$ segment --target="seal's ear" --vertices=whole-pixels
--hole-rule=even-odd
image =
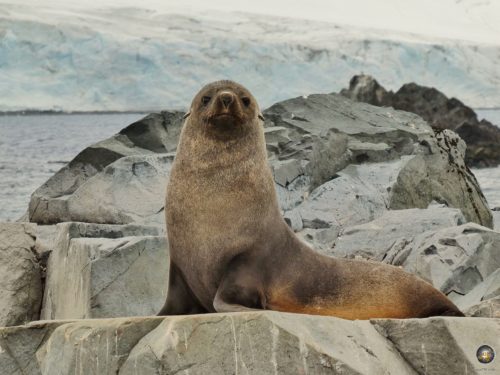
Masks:
[[[188,111],[183,117],[183,119],[185,119],[190,116],[190,111]]]
[[[258,115],[258,118],[262,120],[263,121],[265,121],[264,117],[260,112]]]

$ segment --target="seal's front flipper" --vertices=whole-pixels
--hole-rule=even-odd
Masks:
[[[178,315],[193,314],[206,313],[208,312],[200,303],[185,281],[181,272],[173,262],[170,262],[169,281],[167,295],[167,299],[161,311],[157,314],[158,316],[171,315]]]
[[[258,281],[254,278],[248,275],[241,275],[236,272],[232,272],[224,278],[218,289],[213,302],[214,309],[218,312],[240,312],[261,310],[266,308],[266,297],[259,287]]]

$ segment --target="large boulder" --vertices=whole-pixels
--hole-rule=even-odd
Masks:
[[[454,98],[448,98],[435,88],[422,86],[414,83],[409,83],[402,86],[397,92],[387,91],[372,77],[367,75],[357,75],[352,78],[348,89],[343,89],[340,93],[348,98],[378,106],[390,107],[418,114],[433,127],[440,130],[450,129],[456,132],[467,144],[466,163],[470,166],[494,166],[500,164],[500,129],[485,119],[479,121],[473,109]]]
[[[482,363],[476,358],[477,349],[486,343],[493,348],[500,348],[500,319],[456,318],[439,318],[396,320],[351,321],[336,318],[273,312],[250,312],[246,313],[214,314],[164,317],[147,317],[40,322],[18,327],[0,328],[0,372],[15,375],[52,375],[73,373],[91,375],[165,374],[188,373],[192,375],[203,374],[364,374],[368,375],[387,374],[407,375],[422,374],[480,374],[486,372],[496,373],[500,371],[500,362]]]
[[[160,310],[166,298],[169,262],[168,245],[161,228],[152,226],[128,225],[106,225],[79,223],[63,223],[58,225],[57,234],[47,266],[47,274],[41,319],[69,319],[153,315]]]
[[[25,223],[0,223],[0,326],[8,326],[21,324],[38,319],[42,300],[42,286],[41,269],[35,251],[35,241],[36,225]]]
[[[114,174],[115,169],[111,168],[105,171],[106,167],[123,157],[138,155],[153,155],[157,153],[167,153],[175,151],[182,123],[183,112],[166,112],[154,113],[130,125],[112,137],[97,143],[85,149],[33,193],[29,205],[29,221],[43,224],[51,224],[66,221],[102,222],[95,213],[89,217],[88,212],[79,212],[81,206],[88,206],[94,209],[99,209],[93,201],[87,201],[86,190],[81,191],[80,188],[91,180],[95,175],[103,173]],[[119,164],[116,169],[122,173],[128,173],[132,175],[154,173],[155,166],[143,165],[138,161],[136,166]],[[94,198],[107,192],[95,191]],[[118,220],[109,219],[109,214],[106,222],[114,223]],[[126,223],[127,218],[121,218],[119,223]],[[136,184],[142,183],[140,175]],[[123,168],[130,168],[129,172],[124,172]],[[135,159],[131,159],[128,164],[132,164]],[[79,194],[85,195],[79,199]],[[118,199],[123,197],[114,197]]]

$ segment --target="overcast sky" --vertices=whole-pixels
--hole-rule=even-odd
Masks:
[[[229,0],[77,0],[0,0],[0,3],[24,3],[32,5],[38,3],[45,6],[51,4],[63,8],[74,7],[100,7],[119,6],[148,8],[163,12],[171,12],[194,13],[209,9],[215,10],[248,12],[287,17],[302,18],[381,29],[401,31],[446,38],[469,40],[477,42],[500,44],[500,0],[332,0],[249,0],[245,1]]]

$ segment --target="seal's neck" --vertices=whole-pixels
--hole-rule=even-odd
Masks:
[[[192,129],[187,123],[182,130],[175,161],[183,170],[188,171],[201,173],[204,171],[210,172],[216,170],[232,169],[257,167],[262,168],[263,162],[267,167],[267,155],[263,130],[259,127],[253,127],[245,129],[245,133],[234,137],[222,138],[216,137],[199,129]]]

